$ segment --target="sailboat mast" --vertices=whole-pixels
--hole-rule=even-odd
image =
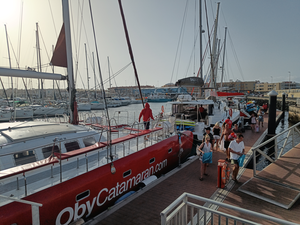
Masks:
[[[200,38],[199,37],[200,43],[200,74],[202,81],[203,79],[203,70],[202,65],[203,67],[202,56],[202,50],[203,52],[202,47],[202,0],[199,0],[199,26],[200,34],[199,32]]]
[[[89,78],[88,69],[88,65],[87,54],[86,43],[84,44],[85,48],[86,62],[87,77],[87,84],[88,88],[87,93],[89,103],[90,102],[89,87]]]
[[[5,28],[7,42],[8,54],[8,56],[10,69],[12,68],[11,63],[10,51],[8,39],[7,30],[6,24],[5,26],[4,24]],[[13,81],[13,77],[11,77],[11,82],[12,92],[13,102],[14,100],[14,94]]]
[[[38,24],[37,22],[36,25],[36,34],[37,42],[36,40],[37,46],[37,55],[38,71],[41,72],[42,72],[41,63],[40,47],[39,40]],[[40,79],[41,84],[40,97],[42,101],[42,106],[44,105],[43,92],[43,81],[44,80]]]
[[[94,76],[95,90],[95,96],[94,94],[95,100],[97,100],[97,96],[96,85],[96,80],[95,65],[94,56],[94,52],[92,52],[93,62],[93,66]]]
[[[219,8],[220,2],[218,2],[217,5],[217,13],[214,25],[214,34],[213,38],[212,55],[212,60],[211,77],[210,86],[211,88],[215,88],[215,82],[216,78],[214,72],[215,72],[217,57],[216,58],[217,41],[217,30],[218,22]]]
[[[111,83],[110,70],[110,66],[109,57],[107,57],[108,63],[108,67],[109,81],[109,90],[111,87]]]
[[[224,68],[225,56],[226,42],[227,28],[226,26],[225,28],[225,33],[224,42],[223,57],[222,67],[221,82],[221,89],[223,86],[223,80]]]
[[[69,100],[70,123],[75,124],[77,124],[77,109],[74,105],[76,100],[76,93],[73,72],[72,50],[71,39],[70,25],[69,8],[69,4],[68,0],[62,0],[63,12],[63,18],[65,29],[66,50],[67,54],[67,66],[68,80]]]

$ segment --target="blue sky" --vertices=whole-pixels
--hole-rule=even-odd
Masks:
[[[225,28],[228,27],[224,73],[224,81],[235,80],[249,81],[258,80],[262,82],[300,81],[298,73],[300,27],[298,23],[300,19],[300,1],[296,0],[221,0],[220,7],[218,37],[223,45]],[[132,47],[141,84],[159,86],[189,76],[194,76],[199,67],[199,39],[195,39],[199,26],[198,0],[123,0],[122,2]],[[10,42],[12,63],[13,67],[17,66],[16,57],[21,68],[27,66],[36,67],[35,29],[38,21],[40,30],[42,61],[45,65],[49,62],[47,54],[51,57],[52,45],[55,45],[57,36],[60,30],[62,22],[61,0],[0,0],[0,24],[4,24],[0,32],[0,66],[9,67],[4,26],[6,23]],[[117,0],[91,0],[92,5],[99,52],[101,69],[104,80],[108,78],[108,56],[110,62],[111,74],[120,70],[130,63],[130,59],[128,51]],[[78,70],[76,84],[78,88],[87,87],[87,80],[85,60],[84,43],[87,43],[88,49],[90,87],[94,86],[94,76],[92,72],[92,54],[95,50],[92,37],[91,24],[87,1],[73,0],[71,4],[72,10],[72,40],[75,64],[78,60]],[[203,50],[206,46],[208,38],[206,16],[208,19],[209,29],[212,28],[217,6],[217,1],[206,0],[207,6],[207,17],[205,11],[205,4],[202,0],[203,40]],[[112,86],[136,85],[131,64],[112,81]],[[205,75],[209,67],[209,57],[206,57],[203,70]],[[27,81],[29,88],[36,88],[36,81]],[[5,86],[10,86],[9,78],[3,78]],[[78,8],[78,1],[83,9],[81,18]],[[14,80],[16,86],[22,88],[21,81]],[[182,26],[186,4],[187,8],[184,26]],[[22,11],[22,32],[20,37],[20,23]],[[182,28],[183,37],[179,44],[179,36]],[[65,70],[58,68],[55,71],[65,74]],[[51,87],[53,82],[47,82],[45,87]],[[43,71],[50,72],[50,67],[44,67]],[[61,82],[61,87],[66,87],[65,83]],[[219,68],[218,75],[222,74]],[[95,76],[99,77],[98,70]],[[107,82],[104,87],[109,87]]]

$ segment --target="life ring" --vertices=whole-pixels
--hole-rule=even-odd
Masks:
[[[230,167],[227,162],[225,162],[222,168],[221,175],[223,185],[224,184],[226,184],[230,177]]]
[[[232,117],[232,109],[230,107],[229,112],[229,116]]]

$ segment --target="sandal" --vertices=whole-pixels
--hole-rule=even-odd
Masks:
[[[203,178],[199,178],[200,181],[203,181]]]
[[[204,173],[205,176],[210,176],[206,173]]]

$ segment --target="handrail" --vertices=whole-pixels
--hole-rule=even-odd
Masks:
[[[209,220],[213,218],[213,215],[210,216],[210,218],[207,218],[207,210],[211,214],[219,215],[219,224],[221,221],[221,216],[225,217],[227,222],[229,218],[234,220],[235,225],[237,221],[241,221],[245,222],[246,220],[236,216],[232,216],[218,211],[216,210],[207,208],[207,207],[195,204],[195,202],[190,202],[188,198],[199,201],[208,203],[229,209],[231,209],[237,212],[249,215],[253,217],[262,219],[267,221],[271,221],[280,224],[292,225],[296,225],[296,223],[291,222],[267,215],[227,204],[210,199],[199,196],[185,192],[180,196],[161,212],[161,225],[165,225],[170,224],[170,221],[175,218],[181,218],[182,220],[180,224],[187,224],[189,223],[194,224],[194,214],[189,212],[188,216],[188,207],[191,207],[191,211],[192,213],[194,208],[198,210],[198,212],[196,224],[200,224],[200,209],[204,209],[203,218],[203,223],[206,224]],[[258,223],[247,220],[247,223],[254,224]]]
[[[251,148],[250,151],[252,150],[253,154],[253,176],[256,176],[257,172],[257,165],[263,162],[264,161],[257,162],[257,158],[256,153],[257,152],[271,162],[273,162],[281,157],[283,151],[287,145],[287,144],[291,144],[292,148],[296,145],[295,140],[299,138],[300,137],[300,133],[298,128],[296,127],[300,125],[300,122],[299,122],[280,133],[260,144]],[[268,144],[272,143],[273,142],[275,143],[267,148],[268,150],[274,148],[274,153],[270,155],[270,154],[265,153],[265,150],[261,150],[260,148],[264,147]],[[279,138],[286,134],[287,133],[286,137],[285,137],[278,141],[278,137]],[[281,145],[279,150],[278,148],[278,144],[282,142],[284,142],[282,146]],[[298,133],[298,137],[295,137],[295,133]],[[274,159],[270,157],[274,155],[275,153]],[[290,136],[293,139],[289,141]]]
[[[8,197],[0,195],[0,198],[8,200],[22,203],[31,205],[32,215],[32,225],[38,225],[40,224],[39,215],[39,207],[42,207],[43,205],[39,203],[31,202],[32,201],[23,200],[11,197]]]
[[[254,149],[262,147],[276,139],[278,137],[290,130],[300,125],[300,122],[298,122],[298,123],[292,126],[280,133],[271,138],[264,142],[259,145],[256,146],[252,149],[256,148]]]

